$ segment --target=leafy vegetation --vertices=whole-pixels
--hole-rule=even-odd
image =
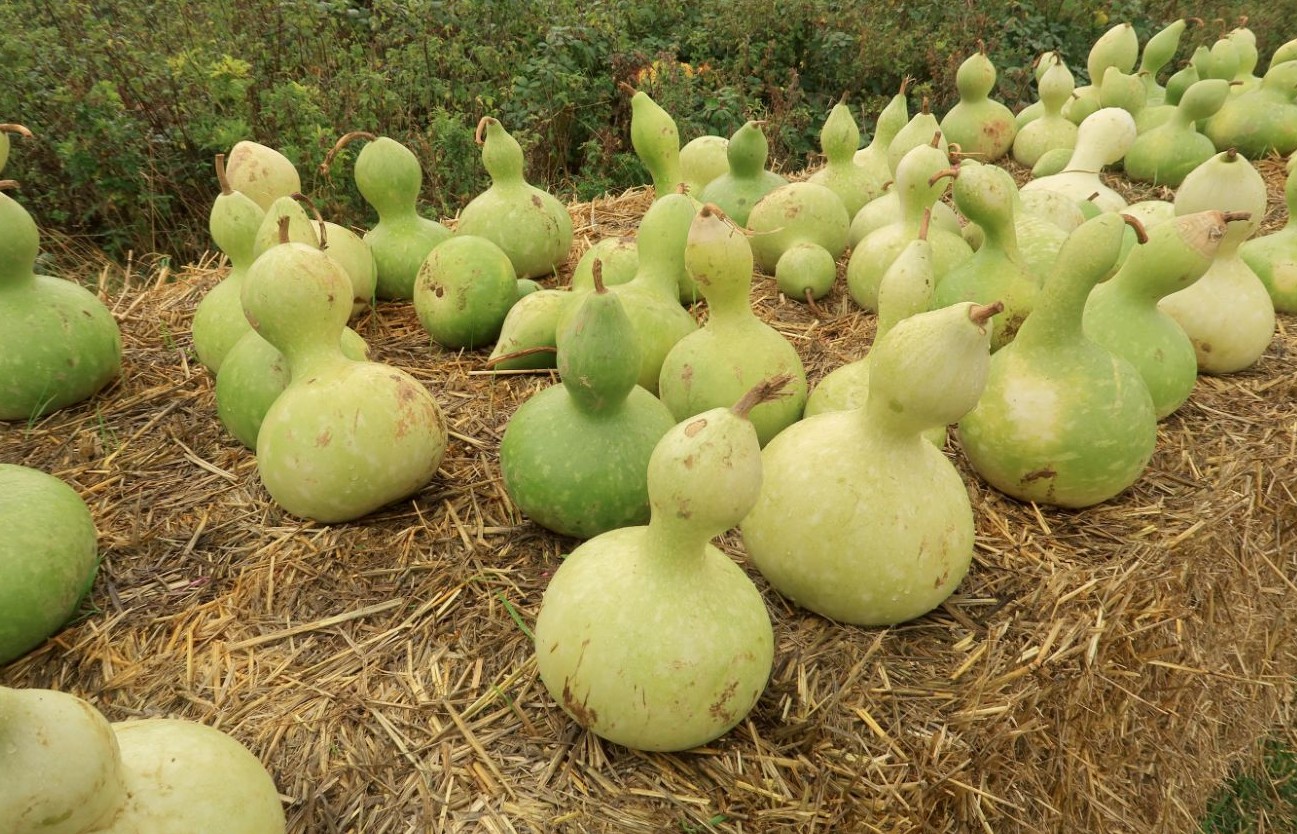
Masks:
[[[1260,763],[1239,770],[1211,801],[1201,827],[1203,834],[1252,834],[1297,830],[1297,755],[1290,743],[1280,738],[1272,738],[1265,743]]]

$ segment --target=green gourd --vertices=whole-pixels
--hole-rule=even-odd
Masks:
[[[75,490],[61,479],[39,470],[20,465],[0,464],[0,549],[0,667],[34,649],[66,623],[90,589],[96,575],[99,562],[95,524],[88,507]]]
[[[790,380],[779,397],[755,406],[748,415],[762,445],[802,417],[808,389],[805,371],[797,352],[783,335],[755,315],[749,299],[755,252],[744,233],[727,220],[719,208],[706,203],[693,220],[684,252],[685,264],[707,302],[708,318],[704,326],[677,341],[664,358],[659,378],[659,394],[677,422],[736,400],[763,379],[786,375]],[[827,190],[817,185],[802,183],[806,187]],[[845,238],[845,215],[841,231]],[[831,191],[827,198],[837,201]]]
[[[852,219],[848,232],[848,246],[853,248],[874,230],[895,222],[902,217],[900,196],[893,182],[888,184],[885,193],[866,204]],[[931,205],[932,224],[936,227],[957,235],[962,235],[965,227],[963,221],[952,207],[944,201],[939,200]],[[948,167],[948,161],[940,167]]]
[[[1112,273],[1120,252],[1125,226],[1124,217],[1106,211],[1088,221],[1071,234],[1059,254],[1054,271],[1044,283],[1033,310],[1012,342],[993,355],[988,383],[978,403],[957,425],[962,447],[973,469],[995,489],[1016,499],[1069,508],[1087,507],[1114,497],[1139,479],[1154,450],[1158,423],[1151,395],[1135,366],[1085,337],[1081,325],[1086,299],[1093,287]]]
[[[1014,138],[1011,150],[1014,159],[1020,164],[1029,168],[1035,165],[1042,155],[1049,150],[1074,148],[1078,126],[1062,115],[1062,108],[1070,98],[1075,85],[1072,74],[1063,61],[1054,53],[1048,53],[1053,56],[1038,81],[1040,112],[1037,117],[1020,126]]]
[[[1137,135],[1123,160],[1126,176],[1135,181],[1178,187],[1189,173],[1216,153],[1212,140],[1198,131],[1196,124],[1215,113],[1224,105],[1230,94],[1230,83],[1221,79],[1204,79],[1189,87],[1168,120]]]
[[[896,134],[888,145],[887,154],[889,169],[894,176],[899,175],[899,168],[901,161],[913,148],[935,142],[937,147],[944,153],[949,154],[949,145],[936,116],[929,110],[929,100],[925,96],[919,109]]]
[[[940,129],[947,140],[959,146],[961,154],[981,162],[993,162],[1004,156],[1011,150],[1017,131],[1017,124],[1013,113],[1005,104],[990,97],[996,83],[997,71],[980,42],[979,49],[961,63],[956,73],[957,102],[940,121]]]
[[[0,124],[0,173],[2,173],[10,155],[11,147],[10,133],[14,133],[29,139],[33,138],[33,135],[28,128],[20,124],[12,123]]]
[[[1259,277],[1238,254],[1241,244],[1255,233],[1267,209],[1268,193],[1263,178],[1243,155],[1227,149],[1191,171],[1177,191],[1173,202],[1177,215],[1215,209],[1230,213],[1235,218],[1218,247],[1213,263],[1197,282],[1160,300],[1159,306],[1182,326],[1194,344],[1200,372],[1212,374],[1234,373],[1250,367],[1260,359],[1273,339],[1276,323],[1274,304]]]
[[[820,145],[825,158],[825,165],[808,176],[807,181],[827,187],[837,195],[846,209],[848,222],[863,205],[884,192],[884,184],[890,177],[879,178],[867,168],[856,164],[855,155],[860,143],[860,131],[844,97],[831,110],[820,132]]]
[[[528,183],[524,177],[524,157],[521,147],[496,119],[484,116],[478,127],[483,164],[492,181],[491,186],[468,203],[460,213],[456,233],[478,235],[492,240],[508,255],[518,276],[524,278],[551,275],[567,261],[572,243],[572,222],[566,207],[551,194]]]
[[[271,204],[277,199],[301,192],[302,188],[300,176],[294,164],[280,151],[252,140],[241,140],[232,147],[226,158],[226,175],[231,188],[251,198],[265,211],[269,211]]]
[[[713,180],[729,170],[728,153],[728,138],[721,136],[706,134],[695,137],[680,148],[680,177],[690,195],[698,195]]]
[[[254,251],[255,237],[265,215],[264,210],[251,198],[231,188],[226,174],[223,154],[216,154],[215,170],[220,192],[214,200],[209,213],[209,229],[213,242],[229,261],[229,269],[223,279],[205,293],[195,309],[192,324],[192,342],[199,360],[213,374],[217,373],[226,354],[251,328],[244,315],[240,298],[243,276],[255,257]]]
[[[846,279],[849,292],[856,304],[867,310],[876,310],[878,287],[884,273],[891,262],[909,242],[917,237],[925,212],[936,204],[948,187],[947,177],[936,175],[949,167],[948,157],[940,147],[929,144],[912,148],[897,170],[897,180],[894,188],[900,202],[900,215],[898,219],[869,233],[853,249],[847,265]],[[934,270],[939,282],[942,275],[972,254],[972,249],[959,234],[950,232],[933,223],[929,231],[929,239],[932,245]]]
[[[761,453],[756,431],[745,415],[777,390],[777,380],[750,393],[732,407],[707,411],[673,427],[653,449],[646,478],[652,514],[647,525],[615,529],[581,544],[559,565],[545,591],[534,629],[537,669],[548,692],[580,726],[614,743],[641,750],[674,751],[691,749],[719,737],[743,720],[763,692],[773,664],[774,636],[764,600],[744,570],[710,541],[739,523],[755,503],[762,483]]]
[[[1234,77],[1230,79],[1232,88],[1236,88],[1240,94],[1256,87],[1262,79],[1255,74],[1259,61],[1259,55],[1256,34],[1246,26],[1247,19],[1245,15],[1241,20],[1239,26],[1227,33],[1226,38],[1235,45],[1239,60],[1238,68]]]
[[[357,139],[368,140],[357,155],[353,167],[353,179],[362,197],[377,214],[378,220],[363,236],[373,255],[376,273],[375,294],[377,298],[392,300],[412,300],[415,278],[423,261],[436,246],[450,238],[452,232],[439,222],[419,215],[417,203],[423,181],[422,169],[416,155],[406,146],[394,139],[361,131],[355,131],[341,136],[320,167],[326,171],[331,160],[344,146]]]
[[[546,388],[523,403],[510,418],[500,444],[499,459],[503,482],[513,504],[536,524],[562,535],[588,539],[615,528],[645,524],[649,520],[648,461],[655,445],[676,423],[669,408],[637,383],[640,357],[633,327],[619,299],[602,285],[596,264],[595,289],[583,296],[577,312],[557,335],[557,361],[561,384]]]
[[[1057,191],[1069,197],[1079,204],[1089,203],[1096,211],[1119,211],[1127,205],[1123,196],[1102,181],[1100,173],[1105,167],[1121,160],[1135,140],[1137,132],[1133,116],[1123,108],[1105,107],[1097,110],[1080,124],[1076,142],[1063,171],[1045,176],[1035,176],[1021,187],[1023,192],[1041,189]]]
[[[1045,73],[1055,64],[1065,64],[1061,55],[1055,51],[1046,51],[1038,54],[1032,64],[1032,74],[1038,89]],[[1019,132],[1028,124],[1041,116],[1044,112],[1044,106],[1038,93],[1037,99],[1024,107],[1015,115],[1015,122]],[[1071,89],[1067,91],[1070,98]],[[1071,74],[1069,69],[1068,78]]]
[[[310,199],[299,192],[275,200],[263,216],[254,236],[252,252],[254,262],[264,252],[281,241],[281,223],[287,219],[287,239],[323,249],[348,275],[352,288],[351,312],[355,315],[367,307],[376,295],[376,263],[369,245],[361,236],[338,224],[324,220]]]
[[[838,194],[822,184],[812,181],[799,181],[780,186],[763,197],[750,212],[747,224],[752,233],[750,243],[756,266],[766,273],[774,275],[781,291],[789,297],[801,300],[820,299],[829,292],[837,276],[837,260],[846,250],[850,219]],[[736,395],[725,397],[725,401],[732,401]]]
[[[769,144],[762,127],[765,122],[751,120],[744,123],[730,138],[727,148],[728,171],[709,182],[697,196],[700,202],[716,204],[730,218],[741,225],[746,225],[749,212],[761,198],[775,188],[786,183],[786,178],[766,168],[769,151]]]
[[[1115,67],[1109,67],[1105,72],[1100,84],[1099,99],[1100,107],[1120,107],[1136,118],[1147,104],[1147,92],[1143,82],[1137,75],[1120,71]]]
[[[1197,362],[1193,345],[1179,324],[1157,306],[1160,299],[1197,281],[1210,266],[1232,216],[1219,211],[1206,211],[1178,216],[1149,228],[1145,242],[1134,246],[1114,276],[1093,289],[1087,299],[1083,315],[1084,336],[1130,362],[1140,374],[1150,392],[1158,420],[1170,415],[1188,399],[1197,377]]]
[[[1145,87],[1146,104],[1151,107],[1164,103],[1166,90],[1157,77],[1161,72],[1174,58],[1178,50],[1182,36],[1190,22],[1202,23],[1200,18],[1179,18],[1166,25],[1148,39],[1142,49],[1137,73]]]
[[[1297,37],[1282,44],[1273,51],[1270,61],[1267,66],[1267,70],[1272,69],[1279,64],[1294,60],[1297,60]]]
[[[121,371],[122,339],[116,320],[98,297],[75,282],[33,272],[40,247],[39,229],[29,213],[4,191],[17,187],[15,180],[0,181],[0,421],[31,420],[90,398],[115,378]]]
[[[1286,223],[1282,229],[1246,240],[1239,248],[1240,257],[1257,274],[1270,296],[1277,311],[1291,314],[1297,312],[1297,167],[1292,163],[1297,157],[1291,157],[1289,163],[1285,187]]]
[[[1063,115],[1079,125],[1100,107],[1100,86],[1108,67],[1116,67],[1121,73],[1132,73],[1139,55],[1138,35],[1131,22],[1122,22],[1113,26],[1096,40],[1088,54],[1086,64],[1089,83],[1075,88],[1073,97],[1064,108]]]
[[[372,306],[377,296],[377,263],[370,246],[361,233],[333,221],[322,220],[328,247],[327,253],[339,263],[351,279],[353,288],[352,316],[357,315]]]
[[[500,333],[486,363],[487,367],[499,371],[533,370],[556,367],[556,335],[560,316],[575,294],[571,290],[543,288],[519,298],[510,309],[502,323]]]
[[[1018,329],[1031,311],[1041,284],[1019,249],[1015,216],[1017,188],[1012,176],[1004,169],[997,166],[963,162],[954,172],[953,199],[960,212],[983,231],[983,243],[973,254],[938,278],[934,294],[933,307],[943,307],[966,301],[988,304],[998,300],[1004,309],[992,320],[991,351],[997,351],[1012,341]]]
[[[638,158],[648,171],[656,196],[662,196],[674,192],[684,179],[681,168],[681,149],[678,129],[671,115],[642,90],[637,91],[623,82],[620,87],[631,94],[631,115],[630,134],[632,146]]]
[[[260,479],[272,498],[290,514],[326,523],[352,520],[416,492],[432,480],[445,450],[448,431],[440,408],[430,392],[410,374],[385,364],[348,359],[338,346],[349,314],[348,278],[339,265],[317,248],[289,241],[271,248],[254,262],[245,279],[242,295],[245,311],[255,330],[287,357],[292,379],[264,416],[255,444]]]
[[[1257,86],[1249,91],[1230,97],[1220,109],[1206,121],[1204,131],[1218,149],[1232,148],[1250,159],[1260,159],[1271,153],[1287,155],[1297,150],[1297,59],[1272,67]]]
[[[486,238],[460,233],[435,248],[422,264],[414,286],[413,301],[417,317],[434,342],[445,347],[475,349],[493,343],[499,335],[505,317],[518,298],[518,280],[508,256],[494,243]]]
[[[908,110],[907,89],[912,79],[906,76],[902,81],[898,92],[891,97],[879,113],[875,121],[874,132],[869,144],[854,153],[853,161],[868,172],[873,182],[878,183],[880,192],[893,177],[892,169],[888,160],[888,147],[899,131],[904,128],[910,118]]]
[[[927,431],[956,421],[975,404],[988,376],[989,332],[986,321],[998,308],[964,304],[920,313],[900,321],[873,345],[868,395],[862,407],[809,417],[777,436],[762,452],[764,475],[759,500],[739,527],[748,557],[776,591],[801,606],[833,620],[867,626],[894,625],[923,615],[945,600],[965,576],[973,555],[974,521],[967,487],[948,457],[924,437]]]
[[[1220,37],[1215,40],[1210,47],[1204,63],[1199,67],[1200,75],[1206,78],[1216,78],[1228,81],[1234,80],[1238,74],[1241,64],[1241,59],[1237,42],[1227,37]]]
[[[582,254],[573,270],[570,287],[574,291],[588,291],[594,288],[593,272],[594,264],[599,262],[604,286],[612,286],[628,282],[633,279],[638,269],[638,249],[635,237],[631,235],[621,235],[602,238],[593,244]]]

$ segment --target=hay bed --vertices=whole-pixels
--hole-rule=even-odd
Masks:
[[[918,621],[884,631],[840,626],[787,606],[752,570],[776,624],[777,654],[770,685],[747,720],[707,748],[674,755],[629,752],[580,731],[543,691],[527,636],[548,577],[575,542],[537,529],[512,507],[501,485],[494,450],[517,404],[554,380],[549,374],[483,374],[484,354],[432,349],[409,304],[383,304],[356,324],[379,359],[410,370],[436,393],[451,426],[452,440],[437,479],[417,496],[354,524],[303,523],[279,511],[259,485],[253,457],[225,434],[215,416],[212,378],[189,357],[189,321],[198,299],[222,274],[214,259],[171,273],[158,262],[96,268],[100,289],[122,324],[126,346],[123,378],[94,400],[34,423],[0,426],[0,459],[51,470],[77,487],[97,518],[104,560],[89,611],[45,646],[0,671],[0,684],[59,688],[88,698],[111,718],[175,715],[217,726],[249,745],[272,771],[286,801],[290,832],[641,832],[714,830],[732,832],[1190,831],[1228,768],[1290,714],[1296,663],[1297,320],[1284,316],[1266,357],[1244,374],[1201,379],[1190,402],[1161,426],[1157,452],[1144,478],[1116,500],[1081,512],[1024,506],[984,488],[951,446],[974,500],[979,536],[972,572],[945,606]],[[839,284],[817,317],[762,278],[753,286],[756,308],[800,348],[812,381],[865,350],[874,319],[854,308]],[[578,254],[598,237],[632,231],[651,197],[641,190],[573,207]],[[1283,221],[1281,162],[1259,163],[1272,188],[1271,227]],[[732,532],[720,543],[742,563],[740,539]]]

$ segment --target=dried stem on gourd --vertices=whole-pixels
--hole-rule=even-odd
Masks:
[[[279,216],[277,228],[278,232],[278,243],[283,244],[290,242],[289,231],[289,227],[290,219],[288,215]]]
[[[626,81],[622,80],[617,82],[618,89],[626,93],[627,95],[632,97],[638,93],[638,90]]]
[[[942,135],[940,130],[934,132],[934,134],[930,142],[930,147],[935,148],[941,147],[940,146]],[[925,109],[927,101],[925,97],[924,103]]]
[[[746,419],[753,408],[763,403],[772,401],[781,397],[788,396],[791,392],[784,390],[792,379],[792,374],[783,373],[766,379],[759,382],[739,399],[730,409],[732,413],[739,417]]]
[[[928,235],[932,213],[932,207],[925,208],[918,229],[917,238],[921,240],[926,240]]]
[[[219,186],[221,195],[227,196],[233,193],[233,190],[229,183],[226,170],[225,161],[226,157],[224,153],[217,153],[215,157],[214,165],[216,178]]]
[[[335,144],[326,154],[323,160],[318,167],[319,174],[328,174],[333,159],[347,144],[356,139],[364,139],[367,141],[373,141],[376,137],[375,135],[366,131],[352,131],[343,135],[337,140]]]
[[[1205,25],[1204,20],[1199,17],[1195,16],[1185,18],[1187,26],[1198,26],[1200,27]]]
[[[289,196],[293,199],[303,204],[314,215],[319,227],[319,248],[323,250],[327,249],[327,244],[326,223],[322,215],[313,201],[307,196],[300,192],[294,192]]]
[[[1244,221],[1249,220],[1251,216],[1251,212],[1245,211],[1227,211],[1222,214],[1223,220],[1227,223],[1237,221]]]
[[[945,177],[949,177],[953,180],[958,178],[961,169],[957,165],[936,171],[929,179],[927,184],[931,187]]]
[[[535,346],[504,354],[489,359],[485,362],[485,366],[488,370],[500,363],[523,357],[545,353],[552,354],[556,354],[558,349],[554,346]],[[546,368],[535,370],[547,373],[550,369]]]
[[[30,139],[34,138],[30,130],[23,125],[15,123],[5,123],[0,125],[0,132],[7,132],[19,134],[25,138]]]
[[[1125,223],[1133,229],[1138,243],[1141,244],[1147,243],[1148,239],[1147,231],[1144,225],[1138,218],[1131,215],[1123,214],[1122,217]]]
[[[969,317],[971,321],[980,326],[984,325],[995,315],[1003,311],[1004,305],[1002,301],[997,300],[988,304],[972,306],[969,311]]]
[[[603,270],[602,259],[597,258],[592,261],[591,269],[594,291],[597,294],[606,294],[608,290],[603,280]]]
[[[18,188],[20,184],[17,180],[9,179],[4,180],[0,180],[0,191],[4,191],[16,189]]]
[[[479,121],[475,130],[474,138],[477,145],[484,145],[485,139],[483,135],[485,128],[490,122],[494,121],[493,117],[489,116],[483,116]]]
[[[903,96],[906,95],[909,85],[916,80],[910,76],[905,76],[901,81],[899,90],[899,94]]]

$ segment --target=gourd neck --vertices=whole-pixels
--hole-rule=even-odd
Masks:
[[[712,537],[708,532],[699,530],[697,524],[690,519],[666,512],[655,506],[645,533],[645,545],[651,557],[658,565],[674,571],[700,566],[705,558],[707,545]]]
[[[289,365],[292,379],[296,380],[328,375],[353,362],[341,351],[340,338],[331,345],[314,341],[304,344],[285,345],[280,348]]]

